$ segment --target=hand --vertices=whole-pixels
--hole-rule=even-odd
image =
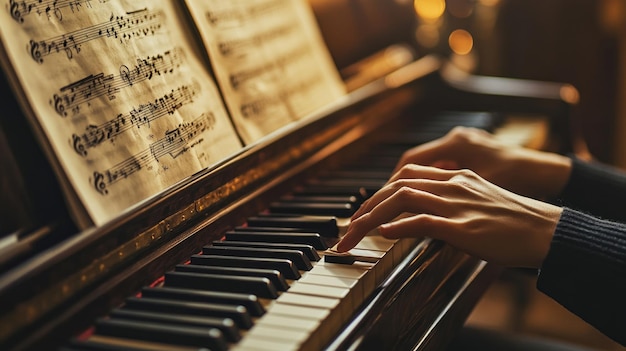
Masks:
[[[366,201],[354,215],[346,233],[337,246],[338,251],[343,252],[352,248],[369,232],[378,227],[380,234],[387,238],[420,237],[426,236],[442,240],[457,248],[482,259],[506,266],[525,267],[539,267],[547,254],[554,230],[562,212],[560,207],[519,195],[494,185],[470,170],[449,170],[409,164],[405,166],[391,178],[388,184]]]
[[[443,137],[408,150],[403,155],[397,165],[395,171],[407,164],[415,164],[428,165],[446,169],[470,169],[489,181],[504,188],[522,195],[542,199],[558,195],[566,184],[571,171],[571,160],[564,156],[505,144],[496,139],[492,134],[478,129],[461,127],[457,127]]]

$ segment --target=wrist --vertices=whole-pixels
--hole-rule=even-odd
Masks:
[[[519,170],[518,177],[524,178],[519,180],[522,183],[528,184],[525,195],[540,199],[554,198],[560,194],[565,187],[570,177],[572,166],[572,161],[569,157],[554,153],[544,152],[526,149],[520,149],[517,158],[519,163],[515,168]]]

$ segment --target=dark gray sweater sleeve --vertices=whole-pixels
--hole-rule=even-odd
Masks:
[[[610,166],[594,162],[586,162],[573,157],[572,162],[572,171],[569,180],[561,194],[559,199],[562,205],[580,210],[603,218],[626,222],[626,173]]]
[[[583,211],[565,207],[555,231],[549,252],[541,267],[537,285],[540,290],[617,342],[626,345],[626,224],[603,217],[623,220],[626,216],[626,177],[612,169],[575,160],[571,178],[563,193],[563,201],[568,206],[575,206]]]

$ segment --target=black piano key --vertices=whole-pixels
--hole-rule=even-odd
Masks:
[[[259,268],[277,270],[281,272],[286,279],[299,279],[301,275],[295,266],[292,261],[283,259],[260,258],[224,256],[212,255],[193,255],[191,258],[191,264],[214,266],[216,266],[250,268]]]
[[[289,215],[270,215],[260,214],[260,215],[248,218],[247,220],[247,224],[252,227],[276,227],[299,228],[314,230],[324,237],[330,237],[335,238],[339,236],[339,231],[336,218],[331,216],[325,217]]]
[[[298,195],[290,194],[282,197],[281,198],[282,201],[287,201],[307,203],[347,203],[351,204],[356,205],[360,204],[359,198],[355,196],[345,195],[326,196],[304,195]]]
[[[129,320],[149,322],[184,326],[197,327],[207,329],[215,328],[220,330],[228,342],[236,342],[241,339],[241,335],[239,329],[236,325],[233,320],[226,318],[219,318],[192,316],[186,315],[140,311],[129,310],[125,309],[116,309],[110,313],[110,318],[118,320]]]
[[[258,242],[238,241],[234,241],[225,240],[221,241],[214,241],[211,245],[218,246],[236,246],[256,248],[263,248],[282,249],[297,250],[301,252],[305,255],[312,261],[319,261],[321,258],[318,253],[313,246],[305,244],[289,243],[278,243]]]
[[[320,185],[316,185],[310,184],[305,187],[301,187],[294,190],[293,194],[297,196],[354,196],[358,198],[361,202],[365,200],[370,197],[373,193],[367,191],[367,189],[362,187],[356,186],[337,186],[331,187]]]
[[[291,201],[278,201],[270,203],[269,207],[270,213],[278,213],[293,214],[308,215],[331,216],[346,218],[351,217],[357,209],[352,204],[348,203],[322,203],[320,202],[314,203]]]
[[[328,249],[328,246],[319,233],[309,232],[302,232],[295,228],[280,228],[258,227],[238,227],[233,231],[229,231],[225,233],[225,240],[232,241],[249,241],[275,243],[289,243],[310,245],[317,250],[324,250]]]
[[[232,319],[240,329],[249,329],[252,325],[252,320],[250,315],[244,306],[237,306],[207,303],[174,301],[165,299],[149,298],[145,297],[139,298],[135,297],[131,297],[126,300],[123,308],[127,309],[167,313],[184,314],[199,316],[228,318]]]
[[[340,169],[331,171],[324,177],[327,178],[331,176],[335,178],[352,179],[363,179],[384,181],[386,182],[391,176],[391,169],[384,171],[377,169],[371,170],[362,169],[357,171],[350,169]],[[401,154],[400,152],[397,157],[400,158]],[[403,148],[402,151],[407,150]]]
[[[319,187],[323,187],[331,189],[364,189],[366,194],[370,196],[376,192],[386,184],[386,180],[358,179],[351,179],[347,178],[343,179],[332,178],[328,179],[320,179],[313,182],[309,184],[304,187],[305,189],[310,186]],[[393,169],[395,165],[391,165],[389,169]]]
[[[243,276],[263,277],[269,279],[273,286],[279,291],[285,291],[290,287],[280,271],[267,269],[231,267],[207,266],[188,264],[185,265],[178,265],[175,267],[175,271],[180,272],[187,272],[205,274],[216,274],[220,275]]]
[[[265,314],[265,310],[256,295],[229,292],[225,292],[198,290],[181,288],[165,287],[151,288],[153,287],[147,287],[141,290],[142,297],[150,297],[154,298],[178,300],[230,305],[244,306],[251,315],[257,317]]]
[[[226,275],[193,273],[189,272],[167,272],[165,275],[165,286],[197,289],[204,290],[225,291],[237,293],[249,293],[264,298],[275,299],[279,296],[276,288],[269,279],[263,277]]]
[[[179,345],[184,345],[200,347],[205,347],[213,351],[227,351],[228,345],[223,335],[219,329],[213,328],[209,329],[171,325],[164,324],[112,319],[101,319],[96,322],[95,329],[97,334],[116,337]]]
[[[73,340],[68,343],[68,345],[60,348],[56,351],[153,351],[154,349],[147,348],[133,347],[127,345],[123,345],[113,344],[101,342],[90,340]],[[210,351],[206,348],[199,348],[195,351]]]
[[[257,248],[236,247],[228,246],[206,246],[202,249],[204,255],[218,255],[227,256],[246,257],[269,258],[286,259],[292,261],[298,269],[307,271],[312,269],[313,267],[310,260],[302,252],[297,250],[279,249]]]

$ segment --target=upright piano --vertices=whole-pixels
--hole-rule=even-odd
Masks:
[[[388,36],[377,52],[365,52],[341,71],[350,89],[346,97],[315,112],[310,119],[244,150],[102,226],[79,230],[72,221],[44,154],[21,117],[18,102],[9,98],[1,118],[0,141],[2,145],[3,207],[12,208],[18,228],[11,232],[12,242],[0,245],[0,350],[441,350],[460,328],[478,300],[501,269],[432,239],[389,241],[371,234],[356,248],[361,255],[351,262],[328,261],[323,252],[337,242],[357,206],[385,183],[399,156],[408,148],[443,135],[457,125],[482,128],[534,147],[563,152],[571,150],[570,115],[575,102],[575,88],[562,84],[473,75],[455,66],[448,56],[415,54],[405,61],[388,63],[389,52],[414,52],[403,36]],[[4,97],[12,95],[4,83]],[[331,50],[338,62],[342,53]]]

